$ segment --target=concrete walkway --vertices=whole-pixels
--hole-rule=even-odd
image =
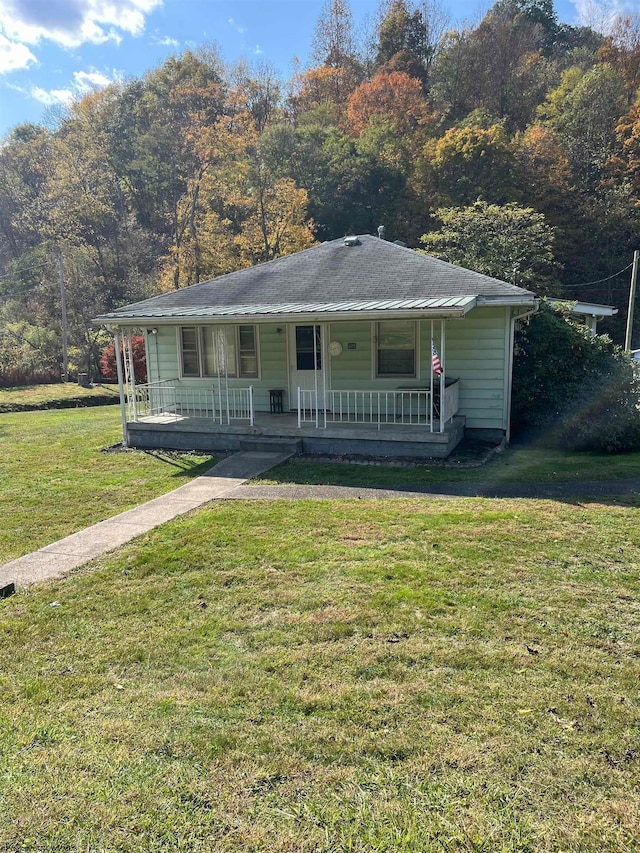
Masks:
[[[285,461],[293,453],[240,452],[224,459],[203,475],[168,493],[44,547],[36,551],[0,566],[0,588],[12,583],[17,587],[25,587],[38,582],[58,577],[154,528],[175,517],[228,494],[250,479]]]

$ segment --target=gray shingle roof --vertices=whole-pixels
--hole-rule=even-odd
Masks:
[[[146,318],[190,315],[197,316],[200,308],[209,313],[214,305],[228,313],[236,306],[245,314],[248,305],[264,309],[268,306],[305,305],[312,311],[314,305],[384,302],[466,297],[480,297],[518,302],[534,300],[533,294],[526,290],[375,237],[365,235],[360,237],[357,245],[346,246],[343,239],[331,241],[295,254],[221,276],[217,278],[129,305],[97,320],[114,320],[138,316]]]

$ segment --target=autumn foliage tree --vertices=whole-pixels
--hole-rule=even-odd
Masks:
[[[135,379],[138,383],[146,381],[147,375],[145,342],[144,337],[140,335],[133,335],[131,339],[131,349],[132,353]],[[115,344],[112,342],[105,347],[102,351],[100,359],[100,367],[102,376],[107,379],[112,380],[117,379],[117,370]],[[121,355],[123,350],[123,345],[121,342]]]
[[[383,116],[393,123],[397,133],[407,136],[416,134],[419,128],[424,128],[431,117],[431,112],[423,96],[420,81],[403,72],[383,70],[375,74],[371,81],[361,84],[351,95],[347,104],[347,125],[351,134],[359,135],[366,129],[373,117]]]

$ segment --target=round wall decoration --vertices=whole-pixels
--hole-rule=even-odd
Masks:
[[[343,349],[341,343],[337,341],[331,341],[328,348],[331,356],[338,356],[342,353]]]

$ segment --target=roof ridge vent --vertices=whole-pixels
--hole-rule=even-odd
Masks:
[[[407,243],[401,240],[395,240],[394,242],[394,246],[395,245],[406,248],[407,247]]]
[[[359,238],[354,235],[344,236],[344,245],[348,247],[357,246],[361,244]]]

